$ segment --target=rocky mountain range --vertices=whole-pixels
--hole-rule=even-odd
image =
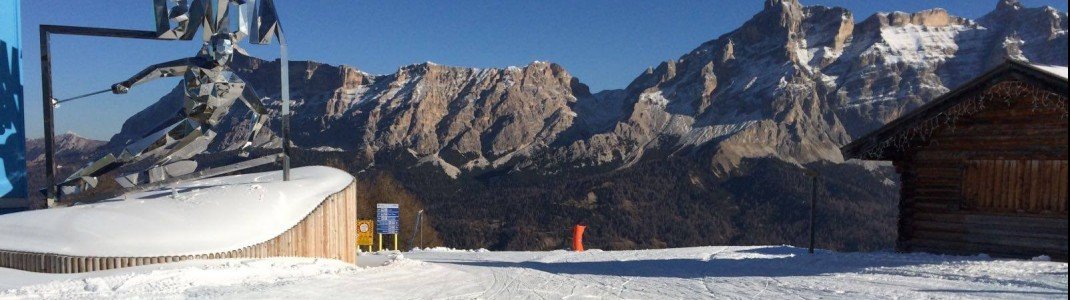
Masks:
[[[736,165],[741,158],[774,156],[792,162],[843,161],[836,148],[941,94],[1008,57],[1037,63],[1063,65],[1067,63],[1066,13],[1050,8],[1026,8],[1014,0],[999,1],[996,9],[976,21],[954,16],[939,8],[913,13],[879,13],[859,20],[847,9],[802,5],[794,0],[767,1],[764,9],[737,29],[703,44],[691,52],[645,71],[624,89],[593,93],[561,65],[545,62],[501,69],[475,69],[426,63],[402,67],[395,74],[371,75],[352,67],[295,61],[291,68],[295,100],[294,142],[298,147],[349,150],[371,161],[404,152],[439,166],[449,175],[503,169],[552,171],[560,168],[610,165],[616,167],[626,166],[651,155],[695,155],[711,159],[722,169]],[[277,90],[278,63],[246,58],[236,63],[239,72],[262,92]],[[174,93],[131,119],[112,141],[112,145],[124,144],[157,119],[158,112],[169,113],[179,100]],[[231,148],[244,132],[228,132],[215,149]],[[231,124],[243,123],[247,115],[234,113]],[[272,133],[268,132],[259,142],[268,144]]]
[[[55,148],[57,160],[61,160],[77,162],[84,161],[90,159],[89,155],[94,154],[99,147],[103,146],[106,142],[83,137],[71,132],[66,133],[55,136]],[[41,137],[37,139],[28,139],[26,144],[27,162],[31,165],[43,164],[44,158],[44,141]]]
[[[485,201],[504,190],[562,189],[561,193],[534,200],[586,210],[589,221],[643,201],[678,201],[669,196],[616,195],[619,191],[597,192],[607,184],[644,185],[642,177],[663,172],[692,184],[673,188],[696,197],[714,197],[744,214],[757,213],[741,202],[758,196],[746,186],[790,177],[767,178],[770,165],[835,170],[826,182],[829,195],[840,193],[842,204],[866,197],[873,207],[841,210],[827,218],[867,220],[860,210],[875,209],[887,222],[879,231],[894,228],[894,177],[878,167],[844,163],[837,148],[923,104],[1008,58],[1053,65],[1067,65],[1067,13],[1048,7],[1026,8],[1014,0],[1000,0],[993,11],[974,21],[938,8],[912,13],[896,12],[860,17],[841,7],[804,6],[795,0],[767,0],[763,9],[737,29],[707,42],[688,53],[641,72],[626,88],[594,92],[559,64],[538,61],[521,67],[479,69],[423,63],[401,67],[394,74],[372,75],[353,67],[304,61],[290,62],[293,105],[292,144],[306,153],[305,163],[323,163],[327,156],[354,172],[379,172],[401,179],[440,219],[435,226],[446,241],[462,246],[498,245],[503,248],[556,246],[553,233],[541,235],[550,240],[517,242],[511,232],[570,223],[572,219],[503,221],[480,238],[459,237],[449,233],[480,218],[492,218],[454,208],[457,203],[482,203],[502,209],[506,206]],[[103,149],[117,149],[158,125],[181,106],[178,88],[127,121]],[[670,239],[661,243],[642,244],[642,231],[607,233],[607,243],[619,248],[747,241],[776,242],[778,238],[756,239],[738,227],[705,240]],[[261,93],[277,100],[279,62],[239,56],[233,69]],[[243,139],[249,112],[237,106],[220,127],[220,138],[209,149],[217,154],[236,147]],[[280,144],[276,131],[264,130],[255,140],[260,148],[277,148]],[[862,246],[844,248],[877,248],[890,244],[889,236]],[[785,199],[807,194],[805,189],[784,187]],[[704,228],[710,223],[695,222],[679,232]],[[618,227],[629,227],[632,221],[604,219]],[[787,229],[767,235],[792,240]],[[858,171],[865,179],[836,177]],[[277,113],[280,102],[271,99],[267,104]],[[565,179],[576,184],[548,185]],[[469,220],[454,224],[444,218]]]

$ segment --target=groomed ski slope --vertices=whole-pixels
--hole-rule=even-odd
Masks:
[[[964,257],[917,254],[821,252],[810,256],[802,249],[784,246],[760,247],[705,247],[634,251],[542,252],[497,252],[436,249],[403,253],[367,254],[360,257],[360,267],[336,261],[296,258],[245,260],[194,261],[81,274],[38,274],[0,268],[0,298],[140,298],[413,299],[441,298],[528,299],[629,298],[652,299],[680,298],[757,299],[899,299],[938,298],[1067,299],[1067,264],[1059,262],[990,259],[983,256]]]

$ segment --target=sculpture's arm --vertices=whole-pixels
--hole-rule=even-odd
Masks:
[[[190,65],[194,63],[192,58],[184,58],[175,60],[153,65],[146,68],[125,81],[116,84],[112,86],[113,93],[120,94],[125,94],[132,87],[150,81],[161,78],[171,77],[181,75],[190,69]]]
[[[246,151],[248,147],[252,145],[252,141],[254,138],[262,128],[267,119],[267,110],[254,90],[251,86],[245,86],[239,98],[253,113],[253,118],[249,134],[246,143],[241,146],[239,155],[244,156],[249,155]]]

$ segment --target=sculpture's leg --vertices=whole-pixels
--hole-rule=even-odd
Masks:
[[[109,172],[129,163],[139,161],[145,157],[150,157],[160,150],[165,149],[176,141],[169,137],[174,133],[186,130],[185,121],[172,124],[145,136],[141,139],[126,146],[119,155],[109,154],[91,163],[68,176],[63,182],[57,185],[62,195],[69,195],[78,193],[97,187],[99,176]],[[124,180],[116,179],[122,184]]]
[[[254,139],[263,126],[267,119],[266,117],[260,114],[253,113],[251,129],[248,135],[244,144],[239,147],[239,157],[248,157],[249,155],[248,149],[252,146]]]
[[[200,126],[197,122],[187,119],[169,126],[165,127],[126,147],[119,158],[131,162],[141,162],[147,159],[156,159],[152,163],[153,167],[160,165],[166,158],[166,154],[169,150],[179,144],[182,139],[190,135],[196,135]],[[125,188],[129,188],[139,184],[148,183],[149,171],[138,171],[121,174],[114,179]]]
[[[61,195],[69,195],[77,193],[96,187],[98,181],[96,176],[113,170],[123,164],[112,154],[108,154],[68,176],[63,182],[57,185]]]
[[[143,138],[126,146],[118,159],[130,161],[139,161],[145,158],[157,156],[162,152],[175,143],[174,135],[183,135],[193,129],[188,129],[187,121],[183,120],[163,128],[143,137]]]
[[[172,138],[178,138],[173,142],[168,144],[171,146],[160,150],[153,150],[153,152],[160,151],[163,156],[155,162],[150,169],[140,172],[124,174],[118,178],[120,185],[128,188],[136,185],[160,181],[194,172],[198,164],[190,158],[205,151],[216,135],[216,133],[205,126],[200,126],[195,130],[184,132],[174,135],[168,134]],[[188,125],[195,125],[196,121],[188,121]]]

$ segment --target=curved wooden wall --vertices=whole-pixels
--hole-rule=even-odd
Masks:
[[[147,257],[90,257],[40,253],[20,252],[0,250],[0,267],[47,273],[77,273],[153,264],[176,262],[195,259],[291,257],[310,257],[335,259],[352,263],[356,263],[356,225],[357,213],[355,181],[344,189],[328,197],[312,212],[291,228],[270,240],[238,249],[222,252],[194,255]]]

